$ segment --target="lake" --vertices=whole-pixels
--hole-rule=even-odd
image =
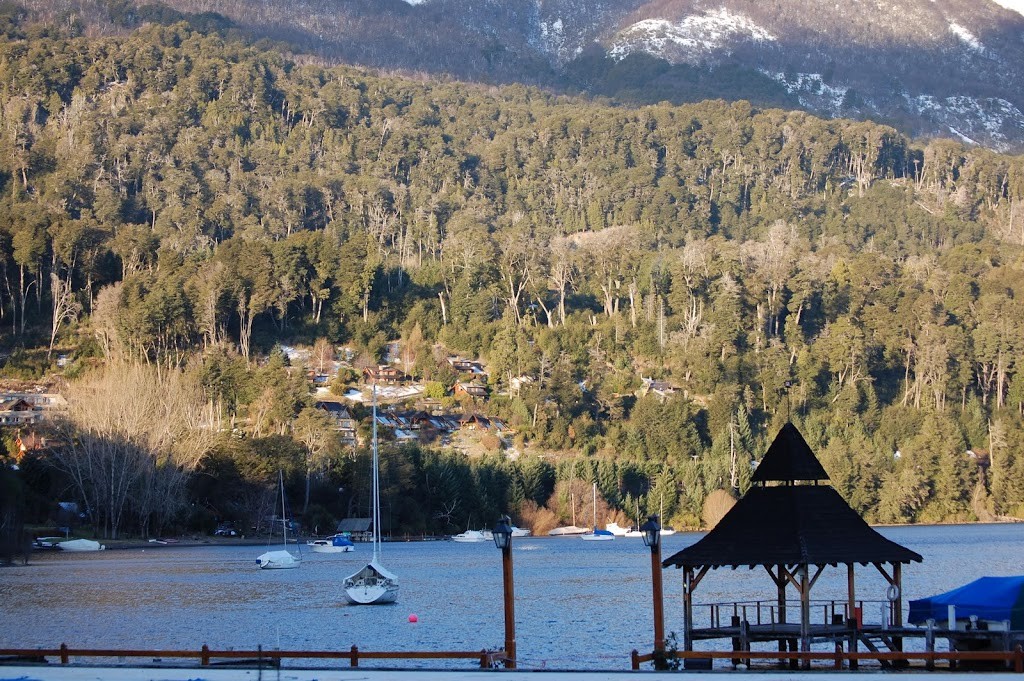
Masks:
[[[401,593],[396,606],[347,606],[340,591],[341,580],[368,560],[372,548],[364,543],[348,554],[316,554],[304,549],[302,566],[295,570],[258,570],[254,559],[265,547],[243,546],[169,547],[72,554],[36,553],[29,565],[0,569],[0,647],[55,647],[64,642],[73,648],[197,649],[204,643],[215,649],[285,649],[346,650],[355,644],[364,650],[476,650],[501,647],[504,641],[501,554],[492,543],[417,542],[384,544],[382,563],[401,578]],[[608,543],[545,537],[514,539],[517,639],[521,668],[628,669],[630,650],[650,651],[652,643],[650,555],[640,539],[618,538]],[[946,591],[981,576],[1024,574],[1024,524],[879,528],[883,535],[923,555],[924,563],[904,566],[904,601]],[[764,570],[717,570],[708,574],[694,596],[697,603],[771,598],[775,590]],[[664,571],[666,632],[682,632],[682,573],[674,568]],[[828,568],[814,587],[813,599],[845,599],[846,568]],[[882,601],[887,586],[873,567],[857,567],[857,599]],[[702,534],[681,533],[663,538],[664,558],[696,541]],[[471,669],[472,661],[445,663]]]

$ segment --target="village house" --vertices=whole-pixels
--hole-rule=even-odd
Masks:
[[[453,393],[456,397],[463,396],[468,396],[475,399],[478,398],[482,399],[487,397],[487,389],[485,385],[475,381],[468,382],[459,382],[455,384]]]
[[[385,365],[381,365],[376,368],[368,368],[364,370],[364,374],[368,382],[375,383],[380,383],[390,385],[398,385],[406,382],[410,379],[407,375],[397,368]]]
[[[325,411],[332,420],[335,429],[339,434],[339,438],[343,445],[355,447],[356,443],[356,421],[351,415],[347,407],[343,403],[328,401],[317,401],[314,406],[318,409]]]
[[[663,399],[677,393],[677,388],[666,381],[641,377],[642,383],[640,392],[642,396],[652,393]]]
[[[9,392],[0,393],[0,426],[19,426],[35,424],[52,417],[53,412],[60,411],[66,407],[66,401],[60,394],[52,393]]]
[[[455,356],[448,357],[448,361],[454,371],[460,374],[468,374],[485,379],[487,375],[481,363]]]

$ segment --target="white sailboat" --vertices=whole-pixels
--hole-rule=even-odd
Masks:
[[[384,604],[397,602],[399,587],[397,576],[385,569],[380,563],[380,518],[379,471],[376,408],[376,383],[373,387],[373,406],[372,415],[373,429],[372,456],[373,552],[371,561],[361,569],[344,580],[343,584],[346,600],[351,604]]]
[[[607,530],[598,529],[597,524],[596,501],[596,481],[593,485],[593,527],[592,531],[582,535],[582,539],[586,541],[606,541],[614,539],[615,535],[611,531]]]
[[[288,524],[285,501],[283,481],[283,473],[279,470],[279,483],[281,492],[282,510],[283,549],[265,552],[256,559],[260,569],[284,569],[297,568],[301,563],[301,555],[294,554],[287,550],[287,528]]]
[[[586,534],[589,530],[587,528],[576,526],[575,501],[574,495],[570,492],[570,497],[573,521],[572,525],[559,527],[553,529],[548,532],[548,536],[573,536]]]

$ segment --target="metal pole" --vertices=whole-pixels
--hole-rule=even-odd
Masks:
[[[506,656],[505,667],[511,669],[516,669],[516,647],[514,601],[513,566],[511,551],[511,544],[502,549],[503,567],[504,602],[505,638],[505,652]]]
[[[663,653],[665,648],[662,574],[660,541],[651,547],[651,557],[654,627],[654,650],[657,655]]]

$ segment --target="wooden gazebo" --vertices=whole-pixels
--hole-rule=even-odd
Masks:
[[[827,474],[796,427],[787,422],[781,429],[752,476],[752,487],[704,538],[664,560],[663,567],[674,566],[684,571],[685,651],[693,650],[693,593],[710,569],[764,566],[776,587],[778,618],[759,640],[778,640],[780,651],[799,638],[801,651],[810,651],[811,638],[829,638],[811,629],[810,593],[826,566],[846,565],[848,582],[846,612],[841,627],[844,633],[831,632],[837,642],[857,629],[855,618],[855,564],[874,565],[889,584],[888,593],[892,606],[892,625],[902,626],[902,564],[923,560],[919,554],[891,541],[874,531],[828,483]],[[791,584],[800,597],[800,625],[786,623],[786,592]]]

